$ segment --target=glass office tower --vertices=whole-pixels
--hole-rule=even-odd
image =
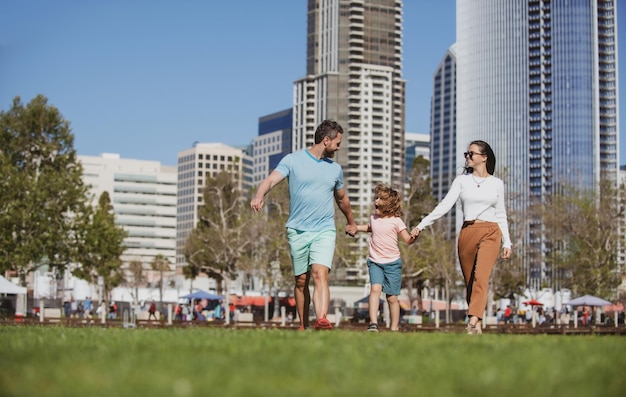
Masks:
[[[616,1],[588,0],[559,1],[541,0],[511,1],[457,0],[457,161],[460,166],[463,162],[462,153],[473,139],[484,139],[492,145],[498,161],[495,172],[506,181],[510,210],[523,214],[530,202],[544,199],[564,186],[570,186],[580,190],[597,189],[602,178],[617,182],[619,167],[619,127],[617,111],[617,24]],[[546,256],[551,250],[550,243],[539,220],[523,216],[528,221],[523,234],[512,244],[522,247],[528,286],[538,288],[545,285],[558,287],[558,277],[546,263]]]
[[[441,201],[449,191],[450,186],[457,175],[461,173],[462,169],[456,167],[456,51],[456,45],[452,45],[446,52],[434,74],[433,81],[433,90],[431,102],[430,123],[431,149],[431,161],[430,168],[431,186],[433,190],[433,194],[437,201]],[[447,238],[453,238],[456,234],[456,208],[452,208],[444,217],[448,231]]]

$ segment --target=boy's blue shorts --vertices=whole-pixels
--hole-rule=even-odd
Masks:
[[[401,258],[389,263],[381,264],[375,263],[368,258],[367,262],[370,278],[370,284],[379,284],[383,286],[382,291],[388,295],[400,295],[401,287],[402,263]]]

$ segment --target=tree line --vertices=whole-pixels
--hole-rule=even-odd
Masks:
[[[16,272],[23,284],[27,274],[45,264],[58,273],[69,269],[75,276],[94,283],[101,279],[105,293],[122,284],[137,288],[145,281],[141,262],[131,261],[123,272],[122,257],[126,232],[114,222],[113,207],[108,193],[103,193],[95,206],[88,195],[89,187],[82,182],[82,168],[74,149],[70,123],[40,94],[25,106],[17,96],[9,110],[0,112],[0,185],[0,272]],[[271,288],[287,289],[293,286],[288,246],[283,228],[290,210],[287,183],[281,183],[267,195],[264,212],[254,215],[249,208],[249,198],[253,192],[241,192],[229,170],[224,170],[213,178],[209,176],[203,192],[204,203],[199,210],[199,220],[186,242],[184,252],[187,264],[183,269],[185,277],[192,279],[202,273],[216,280],[220,294],[237,275],[243,276],[244,284],[255,277]],[[581,191],[565,188],[546,202],[528,204],[527,212],[542,220],[546,233],[551,236],[550,265],[559,278],[561,287],[569,288],[576,294],[592,294],[607,298],[613,297],[622,275],[617,256],[624,242],[620,227],[624,214],[624,190],[603,182],[597,191]],[[462,292],[456,261],[456,243],[448,234],[450,227],[443,219],[436,223],[411,246],[401,245],[405,286],[411,302],[416,300],[421,307],[420,291],[424,286],[441,288],[449,302]],[[509,219],[514,246],[514,259],[499,262],[494,270],[492,289],[496,298],[520,294],[526,286],[524,239],[527,234],[528,219],[510,210]],[[414,161],[404,194],[404,220],[408,227],[413,226],[436,205],[430,186],[429,162],[421,156]],[[334,268],[350,267],[367,255],[366,247],[349,238],[337,238]],[[163,288],[163,272],[167,271],[169,262],[162,255],[152,262],[152,269],[161,273],[161,295]],[[339,236],[344,225],[338,224]]]

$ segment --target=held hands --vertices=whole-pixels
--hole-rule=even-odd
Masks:
[[[355,224],[349,224],[347,225],[346,226],[346,234],[351,235],[349,236],[354,237],[358,231],[357,225]]]
[[[416,239],[419,236],[420,232],[420,228],[419,230],[416,226],[415,228],[413,228],[410,234],[412,238]]]

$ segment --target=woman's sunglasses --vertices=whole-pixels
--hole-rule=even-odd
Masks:
[[[473,159],[473,155],[487,155],[484,153],[476,153],[472,151],[468,151],[470,152],[464,152],[464,158],[470,157],[468,158],[471,160]]]

